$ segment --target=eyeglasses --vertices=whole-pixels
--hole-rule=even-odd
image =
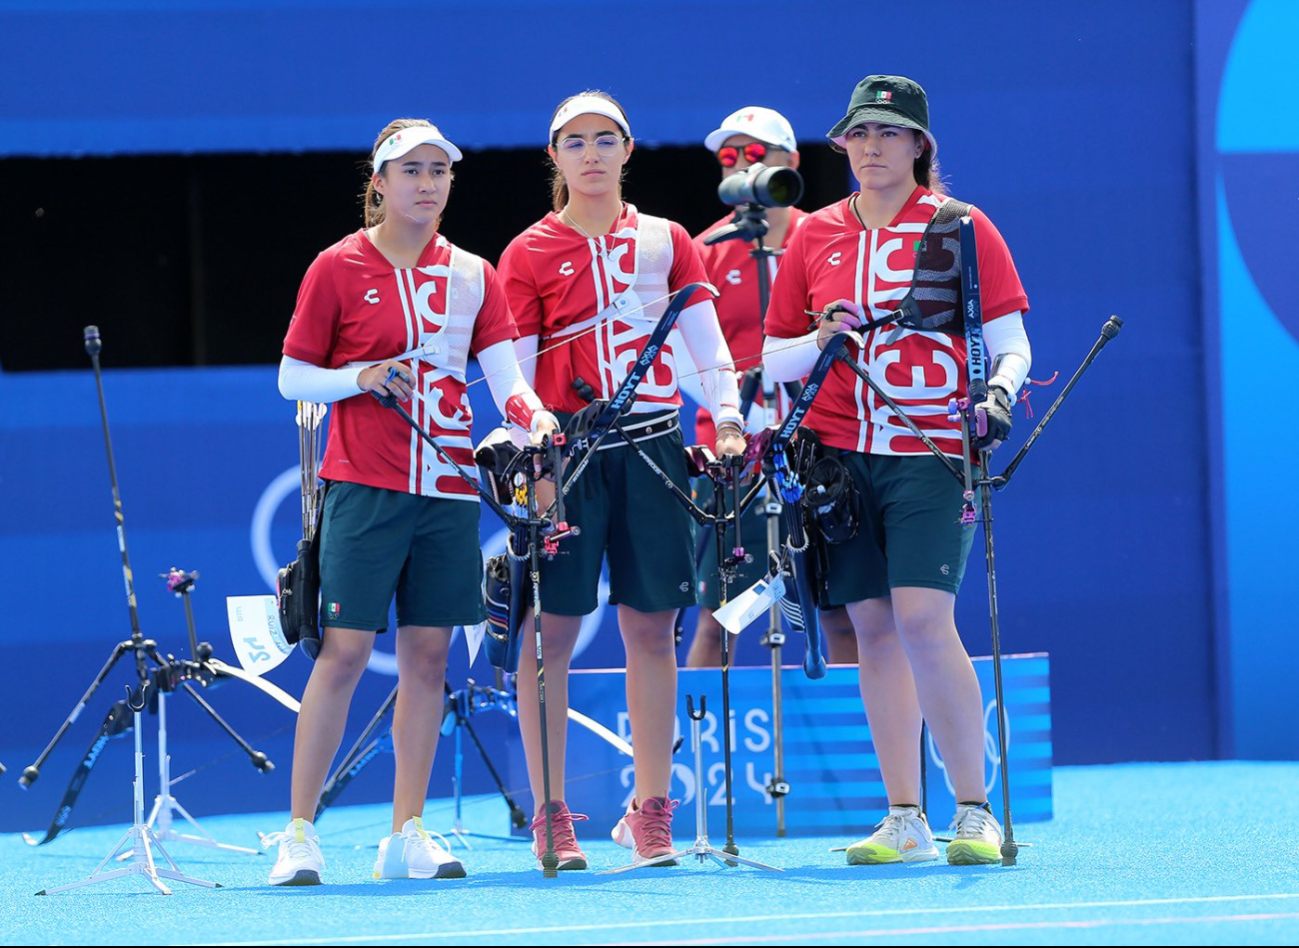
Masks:
[[[575,136],[568,137],[559,142],[558,148],[564,155],[574,157],[584,155],[589,145],[593,145],[597,155],[603,158],[612,157],[617,151],[619,146],[625,139],[610,135],[602,135],[589,142],[581,137]]]
[[[716,153],[719,163],[724,167],[732,167],[736,165],[741,154],[749,164],[755,164],[762,161],[768,154],[770,150],[779,150],[774,145],[770,147],[762,142],[754,141],[739,147],[729,145],[720,147]]]

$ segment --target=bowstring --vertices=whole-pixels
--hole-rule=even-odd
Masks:
[[[731,362],[719,364],[702,368],[696,367],[694,371],[683,373],[676,377],[678,381],[703,375],[708,372],[728,368],[734,369],[735,363],[755,359],[761,359],[764,355],[782,352],[815,342],[806,336],[790,338],[785,345],[766,347],[755,353],[750,353],[737,356],[733,355]],[[520,366],[527,362],[537,359],[543,354],[556,350],[608,325],[616,320],[670,298],[680,291],[675,291],[664,296],[647,302],[626,314],[622,314],[599,321],[586,329],[567,337],[551,346],[540,349],[534,354],[518,360]],[[466,387],[486,382],[489,378],[510,370],[504,369],[494,373],[488,373],[467,383]]]
[[[545,353],[556,350],[600,329],[619,319],[623,319],[657,304],[671,299],[682,291],[676,290],[654,299],[643,303],[625,313],[620,313],[597,321],[589,327],[566,337],[553,345],[539,349],[535,354],[517,360],[519,365],[538,359]],[[509,371],[508,367],[493,373],[486,373],[480,378],[468,382],[466,388],[486,381],[493,376]]]

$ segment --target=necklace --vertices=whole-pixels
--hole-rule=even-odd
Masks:
[[[597,238],[591,235],[572,215],[567,206],[560,211],[560,218],[566,223],[580,232],[585,237],[589,240],[595,241]]]
[[[857,205],[857,201],[858,195],[854,195],[850,201],[850,205],[855,217],[857,218],[863,229],[869,231],[870,229],[865,223],[859,212]]]
[[[589,241],[595,253],[605,261],[606,265],[610,265],[610,251],[604,238],[593,237],[585,228],[581,226],[571,214],[566,206],[561,211],[559,216],[561,220],[577,230]]]

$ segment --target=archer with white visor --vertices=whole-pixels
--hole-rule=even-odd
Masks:
[[[535,363],[535,387],[544,404],[566,419],[594,398],[610,398],[617,390],[677,289],[708,280],[696,249],[680,224],[645,214],[622,200],[621,179],[635,147],[626,111],[605,93],[587,92],[562,101],[550,121],[547,153],[553,163],[552,192],[554,210],[514,239],[501,258],[500,269],[520,331],[520,357],[526,367]],[[607,557],[611,603],[616,604],[627,655],[628,707],[634,733],[636,785],[633,802],[613,833],[644,861],[672,851],[671,820],[676,803],[668,798],[675,724],[676,666],[673,625],[677,609],[696,604],[696,571],[690,518],[637,453],[621,441],[601,446],[567,500],[567,519],[581,526],[581,535],[566,540],[565,554],[542,564],[542,621],[548,704],[560,707],[548,715],[552,797],[551,821],[561,869],[586,868],[563,794],[567,670],[583,617],[595,609],[602,564]],[[700,368],[706,403],[717,425],[717,454],[738,455],[744,450],[736,374],[710,299],[686,307],[676,322],[693,363]],[[677,364],[669,342],[639,386],[633,408],[620,425],[687,496],[690,491],[683,453]],[[519,715],[535,800],[543,800],[534,656],[525,649],[519,665]],[[545,814],[538,814],[533,831],[544,838]]]
[[[396,597],[399,689],[393,726],[396,767],[391,835],[380,841],[375,878],[451,878],[465,875],[463,865],[423,829],[422,816],[443,707],[443,681],[453,627],[473,625],[485,619],[478,495],[396,414],[371,395],[395,395],[459,465],[474,473],[470,407],[466,392],[467,359],[477,355],[499,409],[538,443],[558,426],[521,374],[512,345],[517,333],[501,283],[490,263],[451,244],[438,230],[461,152],[426,120],[398,119],[386,127],[375,142],[365,202],[365,226],[318,254],[303,280],[283,347],[279,389],[288,400],[334,403],[321,473],[327,485],[320,527],[321,647],[303,696],[294,749],[290,824],[269,840],[280,847],[270,880],[275,885],[320,884],[324,866],[312,819],[331,762],[340,744],[352,694]]]

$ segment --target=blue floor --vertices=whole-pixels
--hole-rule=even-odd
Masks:
[[[178,884],[171,899],[149,893],[143,879],[125,879],[38,899],[31,893],[86,876],[119,839],[126,827],[82,829],[41,849],[31,849],[15,834],[0,839],[0,893],[4,944],[504,944],[990,944],[1293,944],[1299,928],[1299,851],[1289,833],[1298,815],[1299,763],[1196,763],[1060,768],[1055,772],[1056,819],[1017,827],[1021,861],[1016,868],[947,866],[847,867],[842,854],[827,851],[847,839],[740,840],[742,855],[782,866],[781,875],[694,865],[607,877],[588,871],[543,881],[524,845],[477,840],[469,853],[458,847],[470,877],[444,883],[371,880],[376,840],[388,830],[386,809],[374,806],[339,807],[320,822],[328,885],[275,890],[264,885],[270,858],[213,853],[178,843],[169,849],[184,871],[224,885],[215,891]],[[249,845],[257,832],[281,829],[285,814],[204,818],[204,828],[220,840]],[[466,810],[466,826],[495,830],[500,822],[500,801],[487,798]],[[595,870],[625,862],[625,850],[593,839],[586,848]],[[450,810],[438,800],[425,813],[430,828],[449,824]],[[694,814],[682,812],[676,823],[679,844],[689,842]],[[723,836],[720,813],[712,826],[715,844]]]

